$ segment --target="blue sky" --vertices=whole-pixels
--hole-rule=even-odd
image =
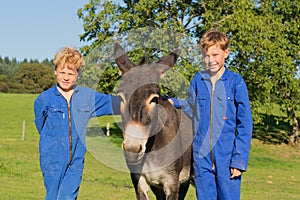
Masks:
[[[55,53],[64,46],[73,46],[79,48],[85,44],[79,40],[79,34],[83,34],[82,22],[77,15],[77,10],[89,2],[89,0],[6,0],[1,2],[0,23],[1,30],[0,37],[0,56],[3,57],[15,58],[19,61],[21,61],[25,58],[30,59],[37,59],[41,61],[46,58],[53,59]]]

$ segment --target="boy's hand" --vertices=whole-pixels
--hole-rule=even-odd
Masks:
[[[241,176],[242,172],[241,170],[234,168],[230,168],[231,174],[231,178],[230,176],[231,179]]]
[[[174,104],[174,103],[172,99],[168,98],[168,100],[173,106]]]

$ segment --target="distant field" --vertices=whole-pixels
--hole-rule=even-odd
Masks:
[[[45,194],[42,177],[40,172],[39,165],[38,142],[39,136],[34,126],[33,119],[33,102],[36,95],[18,94],[0,94],[0,192],[0,200],[28,200],[43,199]],[[124,164],[120,156],[119,147],[122,140],[118,126],[121,118],[109,117],[102,117],[97,120],[91,121],[87,139],[89,152],[87,153],[83,178],[78,199],[87,200],[101,199],[106,200],[113,200],[120,199],[131,200],[135,198],[134,190],[128,173],[120,170]],[[300,199],[300,149],[284,145],[274,145],[264,144],[260,141],[255,139],[252,142],[248,171],[243,175],[242,190],[242,200],[264,200]],[[97,135],[99,133],[106,134],[106,126],[109,121],[111,134],[108,141],[105,136]],[[191,187],[186,199],[191,200],[195,199],[195,188]],[[22,142],[22,129],[23,121],[25,121],[25,140]],[[96,127],[100,124],[102,131]],[[110,164],[108,158],[112,158]],[[152,193],[150,199],[154,199]],[[120,167],[116,170],[115,165]]]

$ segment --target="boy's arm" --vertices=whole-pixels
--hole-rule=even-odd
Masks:
[[[96,92],[95,97],[95,110],[92,115],[93,116],[112,115],[116,115],[120,114],[120,105],[121,101],[119,97],[117,96],[110,95],[106,94],[101,94],[103,93]]]
[[[39,96],[34,102],[34,111],[35,117],[34,121],[37,129],[40,134],[42,130],[45,122],[46,116],[45,117],[46,113],[45,110],[45,106],[41,98]]]
[[[237,108],[236,122],[237,134],[234,144],[234,147],[231,162],[231,168],[235,168],[244,171],[246,171],[248,163],[248,159],[250,150],[250,145],[252,137],[252,116],[249,99],[248,94],[247,86],[241,76],[236,85],[235,92],[235,101]]]
[[[122,112],[120,112],[120,108],[121,100],[119,96],[117,96],[111,95],[112,103],[112,110],[114,115],[118,115]]]
[[[194,80],[194,78],[191,82],[191,83],[186,95],[187,95],[187,98],[185,100],[181,100],[177,98],[171,98],[172,102],[173,100],[173,105],[177,108],[181,109],[187,116],[191,118],[194,117],[198,117],[197,114],[199,112],[196,112],[198,108],[197,104],[196,93],[195,95],[196,88],[196,84]]]

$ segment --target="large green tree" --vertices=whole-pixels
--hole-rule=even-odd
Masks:
[[[182,44],[187,35],[186,29],[197,30],[193,20],[196,15],[197,2],[189,1],[184,2],[179,1],[171,3],[162,0],[156,1],[115,1],[117,2],[109,1],[92,0],[77,12],[82,21],[85,32],[81,35],[81,39],[87,41],[91,42],[91,44],[82,48],[82,50],[93,63],[88,62],[88,67],[85,67],[85,74],[83,74],[83,82],[95,82],[97,78],[93,69],[98,68],[97,73],[101,73],[109,71],[116,75],[117,68],[110,69],[103,65],[104,62],[111,64],[113,61],[105,58],[113,58],[113,54],[107,55],[107,52],[113,52],[108,46],[112,47],[111,40],[116,41],[122,40],[122,38],[126,38],[125,45],[130,47],[126,49],[129,55],[136,64],[142,60],[149,62],[154,62],[161,57],[177,47],[179,42]],[[198,71],[200,66],[191,65],[193,57],[191,52],[185,51],[186,58],[180,60],[175,68],[176,72],[185,71],[180,77],[180,81],[172,79],[170,75],[166,77],[165,83],[174,83],[172,88],[163,87],[164,93],[172,93],[182,96],[180,83],[189,81],[193,74]],[[104,73],[100,81],[101,83],[100,88],[112,85],[116,85],[115,80],[106,73]],[[103,82],[104,79],[110,81],[109,84]],[[191,44],[191,41],[184,41]],[[100,54],[105,54],[100,58]],[[176,12],[179,10],[183,12]],[[176,90],[172,92],[169,91]]]
[[[95,48],[116,35],[145,27],[154,27],[158,29],[164,29],[183,34],[198,41],[205,31],[211,28],[216,28],[226,33],[232,42],[230,48],[232,52],[227,62],[230,68],[242,74],[248,85],[253,114],[255,123],[261,123],[262,119],[259,108],[270,108],[273,102],[279,103],[286,114],[291,127],[289,142],[298,143],[298,123],[295,112],[299,109],[299,82],[295,77],[299,63],[299,57],[300,25],[299,21],[300,5],[297,0],[234,0],[212,1],[207,0],[197,1],[190,0],[168,1],[159,0],[121,1],[111,1],[91,0],[83,8],[78,10],[78,15],[83,21],[84,32],[81,36],[81,40],[88,41],[92,44],[81,49],[87,54]],[[179,68],[180,73],[183,73],[185,77],[190,77],[197,69],[191,68]],[[192,61],[188,59],[185,65],[189,66]],[[158,37],[163,41],[164,37],[160,35]]]
[[[18,71],[17,72],[14,77],[15,82],[19,83],[19,87],[18,89],[20,93],[40,93],[47,89],[51,88],[55,83],[55,77],[53,71],[48,67],[42,64],[36,63],[24,63],[22,64],[21,64]]]
[[[266,112],[270,115],[271,110],[270,106],[275,102],[280,104],[282,109],[287,115],[286,119],[290,125],[289,143],[298,143],[298,122],[296,116],[296,112],[299,108],[299,83],[295,77],[297,70],[297,61],[299,58],[297,52],[299,49],[299,33],[300,29],[298,16],[300,7],[296,0],[279,1],[273,0],[258,1],[238,0],[236,1],[225,1],[226,6],[221,6],[221,1],[208,1],[203,4],[205,8],[205,12],[202,17],[206,27],[215,27],[221,29],[229,35],[231,40],[232,57],[228,60],[228,64],[242,74],[246,80],[250,93],[250,97],[254,115],[255,122],[261,122],[262,118],[259,112],[260,108],[265,107],[269,108]],[[271,97],[277,97],[276,99]]]
[[[282,79],[278,79],[278,82],[274,91],[278,91],[277,95],[279,96],[279,103],[281,106],[282,110],[286,111],[288,117],[287,119],[290,125],[289,142],[293,144],[298,144],[299,130],[298,121],[296,115],[296,111],[299,110],[300,100],[300,87],[299,80],[295,80],[295,76],[297,68],[299,70],[300,62],[300,49],[299,51],[300,43],[300,18],[299,20],[300,6],[299,1],[278,1],[273,7],[276,16],[280,16],[280,20],[282,24],[283,32],[282,31],[283,36],[288,42],[284,44],[281,48],[283,52],[281,55],[284,62],[279,63],[284,69],[280,71]]]
[[[78,15],[83,21],[83,27],[85,32],[79,37],[82,40],[91,42],[91,45],[85,46],[82,50],[86,53],[109,38],[119,33],[132,30],[143,27],[152,27],[164,29],[170,29],[177,32],[184,33],[188,33],[197,27],[194,20],[197,16],[201,15],[201,7],[199,2],[190,0],[184,1],[146,0],[136,1],[113,1],[89,0],[91,1],[82,8],[78,10]]]

